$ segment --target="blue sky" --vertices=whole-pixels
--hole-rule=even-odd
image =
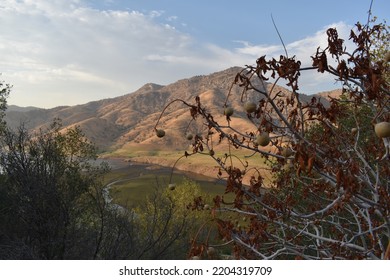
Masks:
[[[277,56],[284,52],[271,20],[271,13],[277,24],[290,55],[297,55],[304,65],[310,64],[310,58],[317,46],[325,43],[324,31],[331,26],[337,28],[342,36],[347,39],[350,30],[357,21],[366,22],[370,0],[329,0],[325,1],[303,0],[249,0],[245,1],[201,0],[194,1],[174,0],[116,0],[0,0],[0,67],[1,79],[14,86],[8,103],[24,106],[52,107],[62,105],[73,105],[129,93],[149,82],[167,84],[183,78],[220,71],[232,66],[241,66],[254,63],[258,56]],[[301,87],[302,92],[309,93],[331,89],[337,86],[330,78],[306,73],[302,76]],[[379,20],[388,19],[390,8],[390,0],[375,0],[373,6],[373,13]]]

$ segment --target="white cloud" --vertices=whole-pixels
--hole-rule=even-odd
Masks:
[[[0,46],[2,57],[0,68],[4,79],[15,85],[9,101],[23,105],[35,100],[35,105],[48,106],[79,103],[110,96],[120,95],[134,89],[147,81],[149,73],[161,71],[150,67],[143,57],[152,53],[167,56],[174,50],[179,54],[192,40],[186,35],[178,32],[169,26],[157,23],[154,19],[162,15],[162,11],[153,11],[147,14],[136,11],[101,11],[84,6],[74,1],[13,1],[9,0],[0,5],[0,31],[2,35]],[[66,100],[60,100],[57,96],[67,95]],[[28,99],[33,94],[34,99]],[[85,95],[80,98],[81,93]]]
[[[165,11],[158,10],[160,11],[158,11],[154,10],[149,13],[150,17],[155,18],[153,17],[158,17],[162,16],[165,12]]]
[[[351,27],[342,22],[337,22],[339,23],[331,24],[318,31],[314,34],[299,40],[290,43],[286,42],[286,48],[290,57],[294,55],[301,61],[303,65],[311,64],[310,56],[314,55],[318,46],[320,46],[323,50],[327,44],[327,40],[326,31],[328,28],[335,27],[338,31],[340,38],[348,38]],[[274,45],[253,45],[248,42],[244,41],[236,41],[237,43],[241,43],[243,46],[236,49],[238,53],[250,55],[254,57],[258,57],[266,54],[267,57],[278,56],[285,53],[282,44]],[[346,42],[348,47],[351,45]]]
[[[251,43],[244,41],[235,41],[243,45],[243,47],[236,48],[236,51],[241,54],[244,54],[256,57],[262,56],[260,55],[264,54],[274,54],[279,53],[283,51],[283,47],[280,45],[252,45]]]
[[[318,47],[325,49],[327,45],[327,39],[326,30],[331,27],[337,29],[340,38],[344,38],[347,49],[353,46],[351,44],[347,39],[349,38],[349,33],[352,27],[342,22],[331,24],[318,31],[314,34],[290,43],[286,42],[286,48],[289,56],[296,56],[296,59],[301,61],[303,67],[311,66],[312,64],[311,56],[315,54]],[[341,86],[335,84],[335,80],[333,76],[326,74],[320,74],[315,70],[311,70],[309,71],[302,71],[300,79],[300,91],[306,93],[316,93],[320,91],[327,90]],[[285,54],[282,44],[276,45],[252,45],[248,42],[242,41],[236,41],[244,46],[236,49],[237,53],[242,54],[246,54],[252,57],[252,62],[254,62],[256,58],[266,54],[266,58],[277,57]],[[330,59],[329,64],[333,63]]]
[[[235,49],[229,49],[207,42],[197,42],[196,39],[175,29],[175,23],[180,24],[175,16],[166,16],[164,11],[152,11],[148,13],[123,10],[99,10],[91,8],[76,0],[44,0],[38,1],[28,0],[22,1],[4,0],[0,6],[0,51],[2,55],[0,66],[1,78],[14,86],[8,103],[14,104],[50,107],[58,105],[75,104],[121,95],[134,90],[148,82],[165,84],[176,80],[194,75],[205,74],[233,66],[241,66],[254,63],[257,57],[265,54],[269,57],[280,54],[283,50],[280,45],[254,45],[249,42],[240,41],[241,46]],[[296,42],[287,43],[290,55],[295,54],[306,63],[304,58],[310,57],[323,39],[324,29],[313,35]],[[344,29],[348,27],[339,23],[335,25]]]
[[[167,21],[172,21],[170,22],[175,21],[179,18],[176,16],[169,16],[168,18],[167,16]]]

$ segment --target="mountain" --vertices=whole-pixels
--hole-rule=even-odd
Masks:
[[[180,99],[185,102],[194,103],[195,97],[199,96],[202,103],[214,115],[217,122],[227,122],[222,112],[229,90],[236,75],[243,68],[233,67],[220,72],[180,80],[174,83],[165,86],[149,83],[132,93],[118,97],[96,101],[74,106],[65,106],[48,109],[31,108],[27,110],[6,110],[6,120],[9,126],[16,127],[23,122],[28,129],[35,130],[48,126],[56,118],[62,119],[63,128],[78,126],[83,130],[88,139],[92,141],[103,151],[125,150],[130,147],[136,148],[141,146],[153,149],[181,149],[189,144],[183,138],[191,118],[189,110],[181,101],[175,102],[167,108],[159,121],[158,126],[166,131],[167,136],[161,139],[155,136],[154,128],[162,112],[169,102]],[[258,100],[258,96],[253,93],[242,96],[241,89],[236,85],[230,92],[228,104],[235,109],[234,122],[239,129],[244,130],[253,126],[247,118],[240,118],[245,116],[242,106],[241,97],[246,100]],[[189,129],[193,133],[201,133],[200,129],[202,128],[201,120],[194,120]],[[288,90],[281,87],[274,89],[287,94]],[[303,96],[303,98],[308,100],[312,97]],[[260,83],[256,86],[262,87]]]
[[[21,107],[16,105],[7,105],[7,111],[14,111],[21,112],[25,112],[33,110],[37,110],[40,108],[31,106],[24,107]]]
[[[337,90],[327,91],[321,92],[317,94],[319,97],[326,98],[324,99],[330,100],[334,98],[340,98],[340,97],[342,94],[342,89],[335,89]]]

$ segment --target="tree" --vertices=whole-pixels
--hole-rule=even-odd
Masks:
[[[57,119],[49,128],[35,133],[30,132],[22,125],[16,132],[6,128],[1,135],[0,166],[1,170],[0,179],[0,259],[171,259],[184,258],[190,242],[190,237],[201,214],[188,210],[187,206],[195,196],[204,196],[193,182],[187,182],[179,185],[173,190],[157,188],[155,193],[142,205],[135,209],[119,208],[106,199],[106,191],[103,178],[109,169],[105,163],[98,165],[94,162],[96,158],[96,148],[84,135],[78,127],[64,129]]]
[[[203,106],[199,97],[191,104],[182,100],[173,100],[168,106],[174,102],[180,102],[189,108],[192,119],[202,118],[207,132],[194,138],[191,152],[184,152],[187,157],[211,148],[218,149],[210,143],[217,141],[229,143],[229,148],[224,157],[210,155],[227,175],[226,193],[235,193],[234,205],[228,205],[220,195],[214,199],[213,214],[221,236],[232,245],[232,254],[237,258],[257,258],[268,259],[293,258],[318,259],[388,259],[390,255],[390,130],[389,51],[381,55],[379,45],[388,44],[388,27],[384,24],[375,24],[369,21],[366,25],[357,23],[350,33],[350,39],[356,48],[348,52],[336,29],[332,28],[327,29],[328,45],[325,49],[318,48],[312,57],[312,67],[302,67],[300,62],[287,54],[267,60],[265,55],[257,59],[255,65],[249,65],[236,76],[231,89],[237,87],[241,88],[241,100],[247,112],[247,117],[253,124],[253,131],[243,131],[234,126],[233,111],[230,105],[232,95],[228,92],[225,106],[220,111],[226,115],[226,124],[220,124],[212,114]],[[318,75],[325,73],[332,75],[343,84],[343,95],[339,98],[331,98],[329,104],[314,96],[309,102],[304,102],[299,91],[299,78],[302,71],[317,71]],[[272,180],[266,180],[260,167],[249,166],[243,158],[240,165],[231,159],[237,156],[234,150],[244,150],[266,162],[271,172]],[[236,213],[246,218],[247,222],[239,227],[220,213],[226,211]],[[291,93],[281,92],[277,85],[284,80]],[[267,84],[267,75],[275,79],[272,84]],[[244,186],[243,179],[249,176],[250,183]],[[156,133],[162,135],[156,123]],[[253,98],[257,99],[256,103],[248,102]],[[384,129],[378,132],[380,126]]]
[[[136,259],[185,259],[190,248],[191,236],[195,235],[202,223],[207,223],[210,216],[210,210],[206,207],[202,206],[201,212],[196,211],[192,211],[192,203],[194,199],[201,197],[207,201],[207,194],[203,193],[195,182],[187,180],[177,185],[171,185],[167,189],[158,184],[153,194],[141,205],[134,209],[134,213],[136,217],[137,231],[140,233],[137,239]]]
[[[32,135],[22,125],[16,133],[6,128],[1,135],[1,145],[0,164],[2,172],[1,177],[2,182],[1,191],[6,199],[1,213],[2,227],[0,231],[0,242],[4,258],[23,258],[56,259],[73,258],[76,254],[79,237],[87,232],[85,227],[80,224],[85,221],[87,210],[94,206],[94,202],[88,200],[92,187],[101,185],[101,177],[107,171],[105,166],[93,166],[92,161],[96,156],[96,151],[93,145],[86,139],[78,127],[61,132],[61,126],[57,121],[47,130]],[[79,254],[84,258],[91,258],[84,251],[85,255]]]
[[[16,131],[10,130],[3,119],[7,105],[7,98],[11,89],[10,85],[0,82],[0,238],[0,259],[120,259],[131,258],[135,240],[133,217],[121,214],[104,199],[103,177],[109,169],[105,163],[98,165],[95,162],[97,155],[95,146],[87,140],[79,127],[63,129],[59,120],[54,120],[50,127],[35,133],[29,132],[23,125]]]
[[[7,99],[11,90],[12,87],[8,84],[6,84],[2,81],[0,81],[0,126],[1,124],[0,129],[3,129],[5,125],[4,121],[3,119],[5,115],[5,111],[7,108]]]

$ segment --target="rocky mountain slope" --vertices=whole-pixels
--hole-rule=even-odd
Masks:
[[[191,117],[188,109],[178,101],[167,108],[159,122],[159,127],[165,129],[168,135],[161,140],[155,136],[154,127],[161,113],[167,104],[173,100],[178,99],[193,103],[196,96],[200,97],[201,101],[215,117],[217,121],[224,122],[223,107],[230,87],[236,75],[242,68],[234,67],[223,71],[203,76],[198,76],[181,80],[166,86],[149,83],[132,93],[118,97],[91,102],[82,105],[58,107],[49,109],[7,110],[6,121],[12,128],[24,123],[28,129],[34,130],[48,126],[56,118],[61,119],[64,127],[80,126],[88,138],[95,143],[103,151],[114,151],[129,146],[135,147],[140,146],[150,147],[150,149],[181,149],[189,144],[184,141],[184,135]],[[241,99],[241,92],[239,87],[234,87],[229,98],[228,102],[235,110],[236,125],[243,129],[251,126],[246,118],[239,119],[244,116]],[[200,133],[201,125],[194,122],[189,130],[194,133]],[[257,100],[258,96],[251,94],[244,98]],[[278,90],[288,93],[286,89],[280,87]]]

